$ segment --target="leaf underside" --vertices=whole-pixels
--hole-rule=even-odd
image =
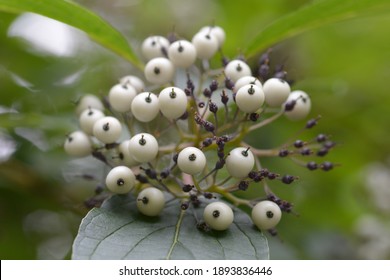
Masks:
[[[253,225],[246,213],[236,208],[234,222],[228,230],[222,232],[212,231],[206,232],[197,230],[195,214],[198,220],[202,218],[202,209],[197,209],[194,213],[190,208],[186,212],[180,211],[180,205],[177,200],[169,202],[159,217],[147,217],[139,213],[136,207],[135,199],[129,196],[115,195],[103,203],[102,207],[91,210],[83,220],[73,246],[72,259],[187,259],[269,259],[268,243],[264,235],[257,229]]]

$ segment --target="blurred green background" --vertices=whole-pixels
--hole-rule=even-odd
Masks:
[[[389,115],[390,99],[388,84],[390,80],[390,38],[388,31],[390,24],[390,14],[381,13],[325,26],[281,42],[275,46],[271,58],[277,62],[284,62],[290,78],[296,81],[293,87],[305,90],[312,96],[312,116],[322,115],[319,125],[302,136],[306,141],[321,132],[329,134],[339,144],[326,159],[341,165],[331,172],[310,172],[284,159],[267,160],[267,167],[276,171],[299,175],[300,181],[292,185],[272,184],[273,190],[282,197],[293,202],[298,215],[285,215],[278,228],[279,237],[269,237],[271,259],[390,259],[390,119]],[[73,103],[84,93],[92,93],[103,96],[119,77],[132,73],[142,76],[130,64],[92,42],[81,32],[70,30],[71,40],[61,41],[59,32],[51,35],[43,45],[35,45],[25,38],[29,33],[34,39],[54,22],[37,23],[39,19],[27,14],[28,25],[15,15],[0,12],[0,259],[58,259],[69,258],[72,243],[81,220],[88,210],[83,204],[84,200],[93,194],[95,183],[78,178],[79,162],[66,156],[62,149],[65,135],[77,127]],[[183,37],[189,38],[203,26],[214,22],[225,29],[228,36],[223,51],[229,57],[234,57],[241,53],[243,46],[265,25],[311,1],[267,0],[234,1],[126,0],[78,0],[77,2],[100,15],[126,36],[138,54],[141,41],[148,35],[157,34],[165,35],[173,29]],[[304,123],[293,123],[281,119],[258,133],[252,135],[248,142],[257,141],[265,145],[278,145],[301,128]],[[44,48],[51,42],[58,42],[54,52]]]

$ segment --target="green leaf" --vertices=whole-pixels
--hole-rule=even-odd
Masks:
[[[103,19],[89,10],[73,2],[65,0],[0,0],[0,10],[3,11],[12,13],[33,12],[62,22],[79,29],[85,32],[94,40],[106,48],[116,53],[142,70],[142,64],[135,54],[125,38],[119,32]]]
[[[259,52],[270,47],[274,44],[283,40],[313,29],[332,23],[354,18],[372,13],[382,13],[390,11],[390,1],[386,0],[325,0],[321,1],[315,1],[311,4],[305,6],[300,9],[277,20],[264,28],[253,40],[249,42],[244,53],[249,57],[254,56]]]
[[[191,209],[182,212],[176,200],[169,202],[159,217],[146,217],[137,212],[135,199],[129,196],[123,196],[115,195],[103,203],[102,207],[91,210],[83,220],[73,246],[72,259],[268,259],[269,255],[268,243],[264,235],[253,226],[248,216],[240,210],[235,210],[235,220],[229,229],[223,232],[204,232],[196,229],[196,220]],[[196,214],[198,218],[202,217],[202,209],[197,209]]]

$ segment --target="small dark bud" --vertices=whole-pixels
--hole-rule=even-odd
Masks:
[[[137,180],[141,183],[148,183],[149,181],[147,177],[140,174],[138,174],[135,176]]]
[[[168,168],[166,168],[160,172],[160,176],[163,180],[164,179],[168,177],[170,173],[170,169]]]
[[[327,140],[329,138],[324,134],[319,134],[318,136],[317,134],[316,141],[319,143],[321,143]]]
[[[316,163],[312,161],[310,163],[309,161],[306,165],[307,168],[312,171],[317,169],[318,167],[317,163]]]
[[[289,155],[289,151],[287,149],[283,149],[279,151],[279,157],[287,157]]]
[[[225,94],[227,93],[223,90],[221,94],[221,102],[225,105],[228,103],[229,99],[228,95]]]
[[[269,172],[267,176],[268,179],[273,180],[277,178],[279,176],[275,173]]]
[[[209,192],[205,192],[204,194],[203,192],[203,196],[207,199],[213,199],[214,197],[214,195],[213,194]]]
[[[184,91],[187,96],[191,96],[191,90],[187,88],[185,88]]]
[[[254,122],[256,122],[258,119],[260,115],[257,113],[251,113],[249,117],[250,120]]]
[[[303,147],[305,143],[301,140],[296,140],[294,143],[294,147],[297,148],[302,148]]]
[[[182,187],[183,192],[187,192],[191,191],[194,187],[194,185],[186,184]]]
[[[207,147],[211,145],[213,141],[213,139],[211,138],[207,138],[205,139],[204,139],[202,143],[203,147]]]
[[[255,171],[250,171],[248,175],[248,177],[251,179],[253,179],[259,174]]]
[[[247,181],[240,181],[238,185],[238,188],[243,191],[246,191],[247,190],[249,186],[249,182]]]
[[[189,202],[187,201],[183,202],[181,205],[181,209],[183,210],[187,210],[189,206]]]
[[[219,161],[216,162],[215,167],[216,170],[222,169],[225,164],[225,160],[222,158],[220,158]]]
[[[291,175],[284,175],[281,180],[282,182],[286,184],[290,184],[296,180],[296,177],[295,177]]]
[[[323,162],[321,165],[321,169],[325,171],[329,171],[333,169],[334,165],[330,162]]]
[[[302,148],[300,152],[301,154],[302,155],[307,156],[312,154],[312,150],[308,148],[303,148],[303,150]]]
[[[218,109],[218,108],[217,104],[211,101],[209,103],[209,108],[210,112],[215,113],[213,114],[217,113]]]
[[[214,132],[215,128],[214,124],[212,124],[212,123],[208,121],[204,121],[203,125],[206,131],[213,132]]]
[[[209,88],[205,88],[203,91],[203,95],[207,98],[210,98],[212,94],[212,93]]]
[[[234,86],[234,82],[229,78],[226,78],[225,81],[225,87],[230,90],[232,90]]]
[[[217,90],[218,88],[218,82],[215,80],[213,80],[210,85],[209,88],[211,92],[213,92]]]
[[[311,119],[307,121],[306,126],[307,129],[310,129],[316,125],[317,125],[318,121],[317,123],[317,119]]]
[[[261,77],[263,80],[267,80],[269,76],[270,70],[270,69],[269,65],[265,64],[264,64],[260,65],[260,66],[258,70],[258,74],[260,78]]]
[[[324,148],[330,149],[334,147],[336,144],[335,142],[331,141],[326,141],[324,144]]]
[[[322,156],[320,157],[327,155],[329,151],[327,148],[323,147],[322,148],[318,150],[316,154],[318,155],[316,156]]]

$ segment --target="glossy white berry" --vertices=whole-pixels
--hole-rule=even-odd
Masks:
[[[92,150],[92,144],[90,139],[88,135],[85,133],[81,131],[75,131],[68,135],[64,144],[64,149],[66,153],[72,156],[78,157],[82,157],[90,155]]]
[[[142,53],[147,60],[150,60],[157,57],[163,57],[167,50],[169,46],[169,42],[165,37],[159,36],[150,36],[145,39],[142,44],[141,49]]]
[[[187,68],[189,67],[195,62],[196,58],[196,50],[193,44],[190,42],[186,40],[178,40],[171,44],[169,48],[168,49],[168,56],[170,60],[176,67]]]
[[[133,167],[141,164],[139,163],[141,162],[136,161],[131,154],[129,150],[129,146],[130,140],[125,140],[118,146],[118,150],[120,162],[124,165],[128,166],[129,167]]]
[[[166,118],[171,119],[176,119],[182,116],[186,112],[187,106],[187,97],[185,93],[182,89],[175,87],[167,87],[161,91],[158,98],[159,100],[159,107],[162,113]]]
[[[114,143],[119,139],[121,135],[122,129],[121,123],[115,118],[110,116],[106,116],[106,117],[101,118],[95,122],[93,129],[93,135],[99,140],[104,143],[109,144]]]
[[[258,78],[251,76],[245,76],[240,78],[235,82],[234,86],[233,91],[235,94],[241,87],[246,85],[251,84],[258,86],[260,88],[262,88],[262,85]]]
[[[78,101],[76,109],[76,114],[79,115],[85,110],[89,108],[92,108],[97,109],[101,111],[104,111],[104,107],[102,102],[101,101],[97,96],[90,94],[86,94]]]
[[[135,176],[132,170],[129,168],[125,166],[118,166],[111,169],[106,178],[106,185],[108,189],[112,192],[119,194],[123,194],[127,193],[134,187],[136,180]]]
[[[206,165],[206,158],[204,154],[200,149],[193,147],[187,147],[180,151],[180,152],[178,156],[177,163],[180,170],[185,173],[194,175],[204,170],[204,169]]]
[[[233,60],[228,63],[225,67],[224,71],[225,75],[231,79],[234,83],[239,79],[242,77],[247,76],[252,76],[252,73],[250,68],[244,61],[240,60],[236,59],[238,60]]]
[[[261,230],[266,230],[274,228],[279,222],[281,219],[282,213],[280,207],[275,203],[271,201],[265,200],[258,203],[253,207],[251,217],[252,215],[252,220],[255,225]]]
[[[137,199],[137,207],[139,211],[143,214],[147,216],[156,216],[160,214],[160,213],[163,209],[165,205],[165,198],[163,193],[158,189],[153,187],[150,187],[143,190],[138,194]]]
[[[257,86],[252,84],[248,84],[248,85],[243,86],[237,91],[235,99],[237,105],[240,110],[246,113],[253,113],[260,109],[264,103],[264,98],[265,100],[264,94],[261,88]]]
[[[282,106],[285,110],[284,114],[288,119],[293,120],[300,120],[306,118],[310,112],[311,106],[311,102],[310,98],[306,92],[300,90],[296,90],[291,92],[286,101]],[[293,107],[290,111],[285,109],[287,104],[291,104],[291,102],[294,103]]]
[[[212,202],[205,207],[203,216],[204,220],[209,227],[215,230],[226,230],[232,223],[234,219],[234,214],[230,206],[222,202]]]
[[[131,105],[131,111],[134,117],[138,120],[142,122],[149,122],[154,119],[158,115],[159,111],[159,102],[158,98],[155,94],[148,92],[142,92],[135,97]]]
[[[200,32],[208,33],[216,37],[218,41],[218,47],[221,48],[224,43],[226,38],[226,34],[223,28],[219,26],[204,26],[206,27],[201,28]]]
[[[263,89],[265,96],[265,100],[266,104],[272,107],[278,107],[284,103],[287,99],[291,91],[289,84],[285,81],[281,79],[275,78],[271,78],[264,82]]]
[[[206,60],[211,58],[218,50],[219,42],[218,44],[218,39],[213,35],[208,33],[202,32],[197,32],[192,39],[192,43],[196,50],[197,58]]]
[[[80,128],[86,133],[90,135],[94,134],[93,133],[93,127],[96,121],[105,116],[103,112],[97,109],[91,108],[90,108],[83,111],[80,116],[79,119]]]
[[[146,80],[153,84],[160,85],[165,84],[173,80],[175,68],[172,62],[166,58],[160,57],[159,58],[155,58],[150,60],[146,65],[144,71],[145,76]]]
[[[131,85],[135,89],[137,93],[144,91],[145,87],[145,85],[143,81],[138,77],[133,75],[129,75],[122,77],[120,80],[120,84],[125,85]]]
[[[232,177],[241,179],[247,177],[249,173],[253,168],[255,162],[253,154],[250,150],[249,148],[239,147],[230,151],[226,159],[226,167],[228,172]]]
[[[112,87],[109,92],[108,97],[109,102],[112,108],[116,111],[122,113],[129,112],[131,108],[131,104],[133,100],[137,93],[134,87],[128,84],[117,84]]]
[[[128,146],[130,154],[135,160],[141,163],[144,163],[149,162],[155,159],[158,153],[158,143],[156,139],[153,135],[146,133],[140,133],[136,135],[135,135],[131,138],[129,143]]]

